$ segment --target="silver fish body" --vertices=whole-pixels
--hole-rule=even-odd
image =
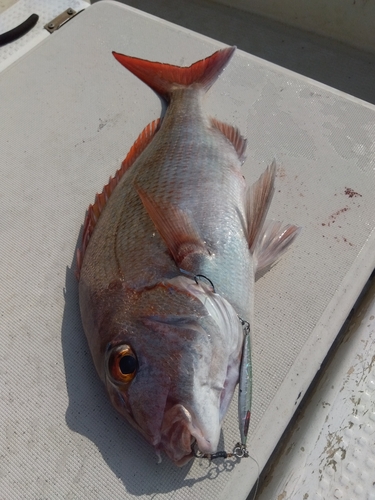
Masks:
[[[222,50],[188,68],[173,67],[114,54],[120,62],[165,97],[169,104],[161,123],[154,122],[144,130],[124,162],[122,171],[108,184],[94,206],[90,207],[85,224],[83,249],[78,256],[80,309],[84,328],[97,371],[104,382],[114,407],[159,451],[164,451],[180,466],[192,457],[192,447],[195,442],[202,453],[215,453],[218,444],[221,426],[238,380],[244,334],[238,315],[251,323],[253,316],[253,295],[256,254],[248,249],[256,240],[249,234],[257,234],[248,219],[254,212],[254,192],[264,188],[266,200],[259,209],[262,221],[272,195],[274,171],[260,179],[252,192],[247,190],[241,170],[246,142],[236,129],[206,116],[202,109],[202,97],[233,54],[234,48]],[[196,283],[193,277],[198,275],[206,276]]]

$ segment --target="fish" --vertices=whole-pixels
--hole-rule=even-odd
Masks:
[[[77,272],[81,318],[95,367],[115,408],[154,448],[159,458],[164,452],[174,464],[182,466],[199,454],[212,455],[217,451],[222,424],[242,372],[244,376],[239,403],[241,440],[246,440],[251,406],[251,370],[250,345],[242,325],[254,326],[254,286],[256,274],[275,263],[294,240],[299,231],[298,226],[265,220],[274,191],[276,164],[272,163],[252,186],[247,187],[241,171],[247,143],[237,128],[204,113],[204,96],[233,56],[236,47],[226,47],[187,67],[150,61],[114,52],[114,58],[136,77],[149,86],[167,105],[164,115],[147,125],[137,138],[122,164],[86,212],[81,245],[77,252]]]

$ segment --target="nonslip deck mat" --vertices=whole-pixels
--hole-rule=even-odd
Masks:
[[[112,50],[144,58],[186,66],[224,46],[220,43],[115,2],[100,2],[90,7],[0,74],[0,196],[2,212],[0,219],[0,414],[1,418],[0,499],[75,498],[245,499],[259,473],[252,459],[208,464],[197,460],[179,470],[166,458],[158,465],[153,449],[112,409],[94,369],[80,321],[74,256],[86,209],[114,172],[145,125],[161,115],[161,101],[155,94],[114,60]],[[255,302],[256,322],[253,338],[254,388],[249,448],[261,467],[265,464],[373,268],[375,260],[374,228],[375,222],[375,107],[247,54],[239,50],[205,98],[206,113],[238,127],[248,140],[247,159],[242,170],[250,184],[275,157],[278,163],[276,190],[269,217],[300,225],[304,231],[281,261],[257,282]],[[223,428],[222,446],[230,449],[238,439],[237,406],[234,400]]]

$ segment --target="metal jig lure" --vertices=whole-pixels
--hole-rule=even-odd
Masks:
[[[250,327],[250,323],[238,316],[244,332],[244,340],[241,360],[239,380],[238,411],[239,426],[241,442],[237,443],[234,447],[232,452],[221,451],[211,454],[204,454],[198,450],[192,449],[193,454],[198,458],[204,458],[211,461],[220,458],[226,459],[234,457],[240,459],[250,457],[246,447],[251,411],[252,389],[252,375],[251,352]],[[180,268],[180,272],[192,278],[197,285],[199,280],[205,280],[210,284],[213,293],[216,293],[214,283],[207,276],[200,274],[193,274]]]
[[[244,331],[244,344],[242,354],[240,371],[239,384],[238,409],[239,426],[241,441],[235,445],[232,452],[221,451],[211,454],[205,454],[199,451],[193,450],[194,455],[198,458],[204,458],[211,461],[220,458],[226,459],[234,457],[238,459],[250,457],[246,446],[251,413],[252,387],[251,343],[250,338],[250,324],[238,316]]]

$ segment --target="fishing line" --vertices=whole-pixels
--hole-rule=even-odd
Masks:
[[[254,492],[252,499],[252,500],[256,500],[256,497],[258,490],[260,482],[260,467],[258,462],[255,458],[250,455],[248,455],[250,459],[254,461],[257,467],[257,478],[255,484],[252,489]],[[251,492],[250,493],[251,495]]]

